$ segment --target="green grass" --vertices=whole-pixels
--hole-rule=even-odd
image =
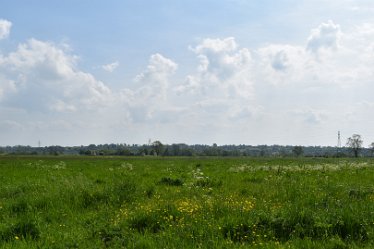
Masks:
[[[331,249],[348,248],[374,248],[374,159],[332,159],[292,158],[288,159],[270,158],[107,158],[81,157],[0,157],[0,248],[327,248]]]

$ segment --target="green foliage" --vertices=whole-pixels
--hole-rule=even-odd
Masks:
[[[139,232],[143,233],[146,231],[153,233],[157,233],[158,232],[162,229],[161,225],[157,216],[152,215],[148,215],[140,214],[140,215],[133,217],[130,221],[130,229],[134,229],[138,231]]]
[[[355,157],[357,158],[359,155],[360,150],[361,152],[363,141],[361,135],[357,134],[353,134],[351,138],[350,136],[347,140],[347,145],[353,152]]]
[[[292,150],[292,151],[297,157],[302,155],[304,153],[303,148],[302,146],[294,146]]]
[[[183,184],[183,180],[176,178],[178,179],[174,179],[169,177],[162,177],[160,181],[158,183],[160,184],[172,186],[182,186]]]
[[[7,228],[2,232],[0,234],[0,239],[3,241],[11,241],[15,239],[18,240],[24,239],[33,240],[37,240],[40,236],[40,232],[36,225],[32,222],[26,221],[20,221],[20,222]]]
[[[211,188],[216,187],[220,187],[222,185],[222,181],[220,180],[211,179],[207,178],[202,178],[204,179],[197,179],[194,184],[194,186],[199,187]]]
[[[29,157],[22,158],[0,157],[0,248],[316,248],[337,249],[374,247],[374,189],[372,184],[374,180],[374,159],[300,158],[196,158],[136,157],[129,159],[97,157]]]
[[[120,204],[124,202],[129,202],[133,201],[136,197],[136,191],[137,187],[135,183],[131,181],[124,181],[126,182],[121,182],[117,185],[114,186],[113,191],[114,192],[110,193],[114,198],[114,200],[118,202]]]

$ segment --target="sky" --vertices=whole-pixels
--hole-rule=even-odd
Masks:
[[[374,2],[370,0],[236,0],[144,0],[130,1],[66,0],[62,1],[22,0],[0,1],[0,146],[11,145],[61,145],[65,146],[113,143],[142,144],[157,140],[165,144],[180,143],[194,144],[305,145],[336,146],[339,130],[343,146],[352,134],[361,134],[366,147],[374,141]]]

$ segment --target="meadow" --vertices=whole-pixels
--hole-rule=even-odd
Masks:
[[[2,156],[0,160],[0,248],[289,248],[328,248],[332,249],[355,248],[374,248],[374,159],[298,158],[221,158],[103,157],[20,157]]]

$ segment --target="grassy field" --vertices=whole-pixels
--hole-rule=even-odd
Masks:
[[[0,157],[0,248],[332,248],[374,248],[374,160],[364,159],[321,159],[305,158],[295,159],[257,158],[139,158],[49,157]]]

